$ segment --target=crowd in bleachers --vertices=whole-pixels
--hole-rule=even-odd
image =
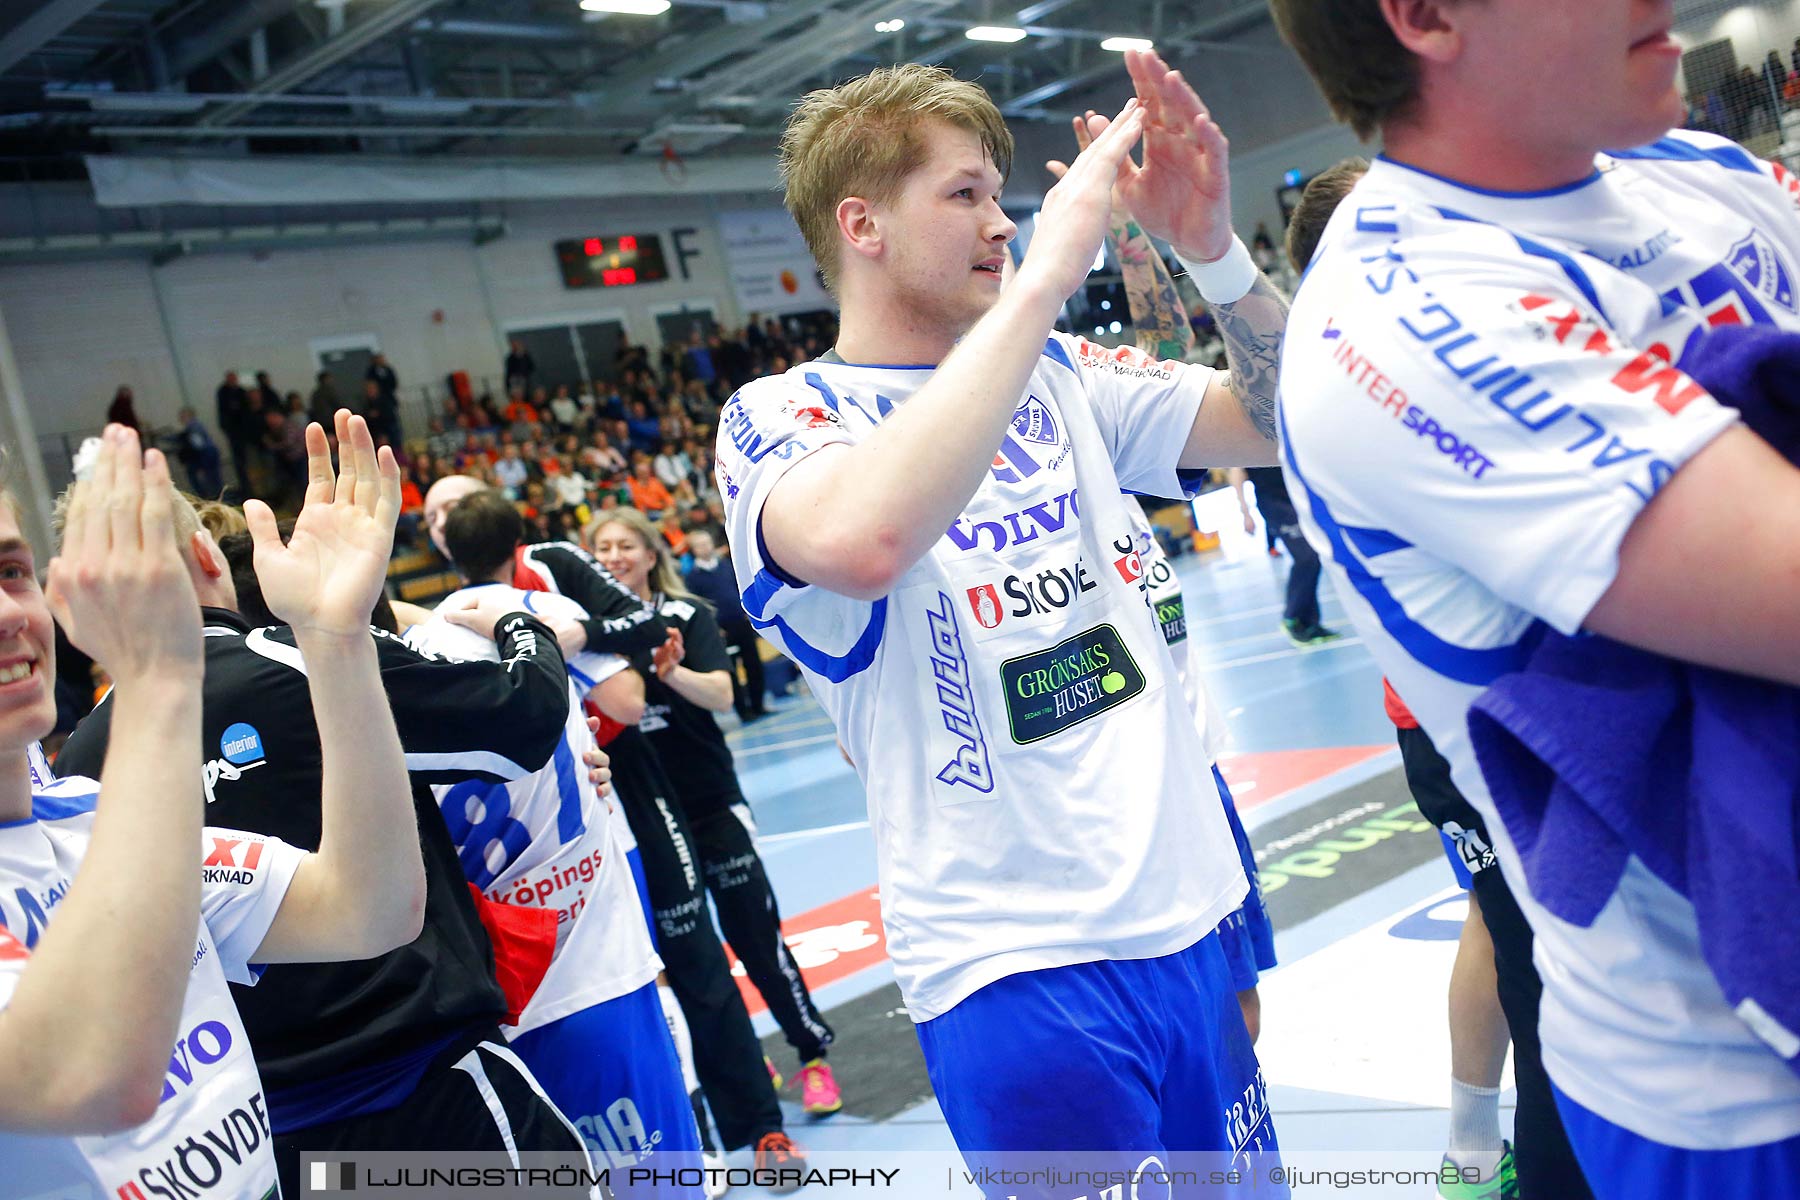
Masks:
[[[419,542],[418,519],[430,484],[449,474],[468,474],[502,490],[517,503],[535,540],[574,539],[603,510],[631,506],[650,516],[677,555],[685,554],[686,532],[704,526],[723,543],[722,508],[713,479],[714,430],[723,404],[739,386],[823,353],[836,333],[828,316],[782,320],[752,316],[743,328],[691,333],[685,344],[666,344],[658,352],[622,336],[611,364],[588,364],[596,379],[547,378],[518,341],[512,342],[497,386],[471,387],[465,375],[454,376],[432,408],[406,408],[392,370],[378,355],[360,396],[344,397],[325,371],[310,396],[279,392],[264,371],[247,387],[229,372],[217,390],[217,428],[226,444],[224,454],[191,408],[164,437],[195,495],[210,499],[235,480],[236,495],[265,499],[279,510],[297,509],[305,483],[304,427],[320,413],[344,406],[367,418],[379,444],[392,445],[405,473],[401,541]]]

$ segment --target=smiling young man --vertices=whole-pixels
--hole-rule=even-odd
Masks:
[[[141,454],[136,432],[115,424],[106,428],[91,476],[75,484],[47,586],[40,589],[9,496],[0,485],[0,778],[0,1191],[19,1196],[200,1195],[259,1198],[278,1194],[269,1113],[249,1041],[226,982],[254,983],[265,964],[364,957],[385,952],[419,933],[426,883],[411,810],[405,802],[405,762],[363,623],[383,584],[399,502],[399,470],[390,452],[379,458],[359,418],[341,477],[333,473],[321,430],[308,432],[314,483],[288,546],[279,541],[272,512],[253,501],[249,517],[270,606],[292,622],[315,702],[332,714],[319,722],[323,833],[314,854],[269,836],[203,825],[201,744],[203,651],[199,605],[175,536],[198,526],[174,491],[161,452]],[[52,616],[111,675],[116,736],[94,778],[42,779],[30,748],[54,720]]]
[[[1193,805],[1189,790],[1211,767],[1151,613],[1122,487],[1181,497],[1193,468],[1273,461],[1272,376],[1286,306],[1231,233],[1224,139],[1190,88],[1151,54],[1128,56],[1138,95],[1046,195],[1030,251],[1003,292],[1000,275],[1016,228],[998,204],[1013,141],[985,91],[930,67],[896,66],[803,99],[782,140],[786,201],[842,308],[841,335],[830,354],[740,390],[722,413],[718,470],[737,576],[750,620],[801,665],[863,779],[874,823],[887,945],[949,1126],[965,1153],[1082,1150],[1164,1156],[1191,1150],[1245,1154],[1274,1147],[1261,1080],[1214,927],[1242,902],[1248,888],[1219,805]],[[1230,376],[1097,346],[1052,331],[1065,300],[1085,279],[1105,235],[1115,181],[1146,228],[1172,242],[1216,305],[1234,367]],[[1141,135],[1145,165],[1128,158]]]
[[[1485,687],[1523,665],[1543,628],[1597,633],[1674,659],[1800,684],[1800,474],[1681,371],[1708,328],[1742,322],[1800,332],[1794,284],[1800,264],[1800,187],[1786,171],[1714,136],[1670,130],[1683,118],[1668,0],[1600,0],[1552,6],[1525,0],[1274,0],[1275,17],[1339,116],[1386,149],[1327,225],[1292,317],[1283,374],[1284,467],[1311,541],[1321,550],[1359,631],[1487,824],[1500,862],[1535,933],[1543,1057],[1569,1136],[1596,1196],[1793,1195],[1800,1166],[1800,1080],[1791,1069],[1796,1037],[1747,1008],[1732,1009],[1703,957],[1695,906],[1634,857],[1598,915],[1579,925],[1551,913],[1476,763],[1467,716]]]

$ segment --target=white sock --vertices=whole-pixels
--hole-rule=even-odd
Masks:
[[[1451,1118],[1448,1156],[1459,1166],[1478,1168],[1485,1178],[1492,1176],[1504,1152],[1498,1114],[1500,1089],[1471,1086],[1453,1077],[1451,1081]]]

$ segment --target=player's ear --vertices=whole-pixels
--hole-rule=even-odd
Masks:
[[[852,196],[840,200],[835,213],[840,235],[849,251],[867,258],[878,257],[882,247],[882,233],[873,205],[864,198]]]
[[[203,528],[192,533],[190,544],[191,558],[208,579],[218,579],[227,573],[227,565],[222,552],[210,533]]]
[[[1460,56],[1463,48],[1462,23],[1456,19],[1458,7],[1468,7],[1453,0],[1379,0],[1381,10],[1396,38],[1407,51],[1429,62],[1450,63]]]

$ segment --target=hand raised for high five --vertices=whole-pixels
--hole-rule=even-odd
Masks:
[[[1045,196],[1028,253],[1018,270],[1016,285],[1042,285],[1060,300],[1070,296],[1086,280],[1106,235],[1112,206],[1112,193],[1123,172],[1131,169],[1129,154],[1143,128],[1143,111],[1134,99],[1112,123],[1096,117],[1090,125],[1093,139]]]
[[[65,520],[60,553],[49,565],[45,598],[55,618],[75,645],[99,662],[120,687],[190,671],[196,680],[202,664],[201,621],[197,597],[173,530],[174,490],[165,458],[159,450],[141,451],[137,432],[118,424],[105,428],[92,475],[75,484]]]
[[[338,636],[364,636],[385,579],[400,502],[400,471],[391,449],[384,447],[377,454],[365,419],[340,409],[334,416],[341,463],[334,475],[325,432],[316,422],[307,428],[308,482],[304,504],[287,545],[282,544],[273,512],[261,501],[247,500],[244,510],[254,545],[255,570],[270,611],[293,627],[297,635],[310,632]]]
[[[1144,113],[1142,166],[1127,164],[1121,175],[1120,197],[1146,232],[1170,242],[1183,259],[1191,263],[1211,262],[1224,256],[1232,245],[1228,143],[1201,100],[1179,72],[1171,70],[1153,50],[1126,51],[1126,63]]]

